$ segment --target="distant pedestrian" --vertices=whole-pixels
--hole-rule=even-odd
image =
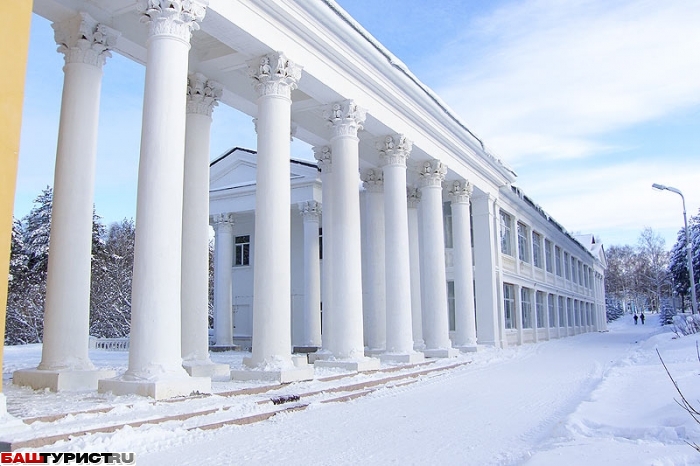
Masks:
[[[639,316],[636,314],[634,314],[634,321],[636,326],[638,324],[638,320]]]
[[[643,312],[640,315],[640,319],[643,326],[645,322],[645,316]]]

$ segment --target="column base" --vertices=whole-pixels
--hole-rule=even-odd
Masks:
[[[211,393],[211,380],[207,377],[193,377],[177,375],[175,376],[164,376],[148,379],[129,380],[124,376],[100,380],[98,386],[98,392],[102,393],[111,392],[115,395],[125,395],[134,394],[153,398],[157,400],[204,393]]]
[[[310,380],[314,379],[314,367],[309,365],[304,365],[300,367],[296,366],[291,368],[267,370],[253,369],[246,369],[232,370],[230,376],[232,380],[241,381],[264,381],[280,383],[287,383]]]
[[[209,351],[214,352],[236,351],[240,350],[240,346],[236,345],[214,345],[209,347]]]
[[[222,381],[226,381],[230,380],[230,366],[227,364],[219,364],[208,361],[183,361],[183,367],[191,377],[209,377],[213,380]]]
[[[29,429],[30,427],[21,420],[7,413],[6,402],[6,398],[4,394],[0,392],[0,435],[21,432]],[[0,451],[10,451],[2,448],[5,442],[0,440]]]
[[[420,352],[415,352],[411,353],[385,353],[380,355],[379,358],[381,362],[412,364],[423,362],[425,359],[424,354]]]
[[[319,347],[315,346],[294,346],[292,352],[295,353],[302,353],[306,354],[310,353],[314,353],[319,350]]]
[[[459,350],[455,348],[439,348],[437,349],[427,349],[422,352],[426,358],[453,358],[458,356]]]
[[[458,350],[462,353],[469,353],[476,352],[478,351],[478,347],[475,343],[474,345],[464,345],[453,347]]]
[[[64,391],[96,390],[98,387],[98,380],[115,376],[117,372],[110,370],[53,370],[26,369],[13,372],[13,384],[20,386],[28,386],[35,390],[48,388],[53,392]]]
[[[335,368],[350,371],[362,372],[363,371],[376,370],[380,369],[380,359],[372,358],[364,357],[366,358],[348,360],[326,359],[319,359],[315,360],[314,365],[315,367],[328,368]]]
[[[377,356],[386,352],[386,350],[382,348],[366,348],[364,351],[365,356],[368,357],[373,357]]]

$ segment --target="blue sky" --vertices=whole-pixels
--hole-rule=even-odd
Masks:
[[[599,234],[605,244],[634,244],[645,225],[662,234],[670,248],[682,223],[680,198],[675,194],[651,190],[652,182],[678,187],[685,195],[689,215],[697,213],[700,206],[700,4],[695,0],[565,0],[482,1],[444,0],[439,2],[384,0],[342,0],[338,3],[449,104],[471,130],[483,139],[488,148],[518,172],[517,184],[569,231]],[[104,68],[95,198],[97,211],[108,222],[135,216],[136,190],[144,68],[114,53]],[[32,25],[15,216],[28,213],[32,200],[46,184],[52,184],[62,80],[62,55],[57,52],[49,22],[35,15]],[[222,105],[215,110],[212,132],[212,158],[234,145],[255,148],[255,135],[250,118]],[[308,146],[296,141],[292,150],[294,156],[310,157]]]

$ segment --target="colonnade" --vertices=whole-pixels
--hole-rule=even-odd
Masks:
[[[92,210],[101,70],[119,33],[82,14],[54,26],[66,63],[55,180],[42,361],[37,369],[14,372],[15,383],[54,390],[84,388],[162,398],[210,391],[212,376],[288,382],[313,378],[313,367],[292,352],[290,305],[290,138],[292,94],[302,76],[302,67],[280,52],[270,52],[244,63],[256,95],[257,152],[252,354],[234,371],[209,359],[207,330],[208,224],[213,224],[216,237],[215,271],[216,345],[225,349],[233,347],[232,294],[233,226],[236,218],[227,213],[208,216],[209,144],[213,110],[224,93],[222,85],[187,67],[191,36],[205,16],[207,0],[173,1],[138,0],[138,10],[148,29],[146,68],[138,184],[129,359],[127,371],[120,375],[95,369],[87,356]],[[321,172],[323,205],[311,200],[298,206],[304,221],[305,324],[300,347],[321,347],[310,359],[318,366],[361,370],[376,369],[382,361],[416,363],[427,357],[452,357],[477,348],[477,323],[481,343],[498,344],[497,287],[499,283],[495,196],[491,194],[474,195],[471,183],[464,179],[445,181],[448,171],[445,162],[435,158],[415,161],[417,184],[409,184],[410,134],[386,134],[373,142],[380,165],[361,174],[367,191],[366,248],[362,247],[359,181],[361,132],[368,112],[351,98],[323,104],[322,118],[330,129],[328,142],[313,149]],[[446,188],[453,210],[455,309],[454,346],[449,334],[442,196]],[[365,279],[366,300],[363,307],[362,254],[369,255]],[[323,228],[323,271],[319,262],[318,224]],[[475,312],[474,287],[484,312]],[[472,258],[470,216],[473,220],[475,250]]]

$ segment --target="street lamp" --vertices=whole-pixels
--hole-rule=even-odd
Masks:
[[[692,259],[692,245],[690,241],[689,232],[687,221],[685,202],[682,192],[676,188],[655,183],[651,187],[658,190],[666,190],[680,195],[683,203],[683,214],[685,230],[689,276],[691,288],[692,307],[693,315],[698,313],[697,301],[696,297],[695,284]]]

